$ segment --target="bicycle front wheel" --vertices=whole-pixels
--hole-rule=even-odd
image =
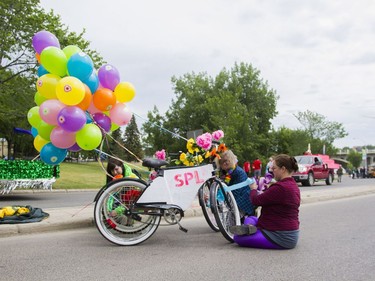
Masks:
[[[160,223],[161,216],[157,215],[142,214],[141,212],[136,212],[134,208],[134,204],[139,197],[141,193],[147,186],[143,183],[135,180],[127,179],[121,179],[116,182],[111,184],[100,196],[95,204],[94,213],[95,224],[101,234],[109,241],[115,244],[125,246],[135,245],[143,242],[153,235]]]
[[[211,180],[207,180],[200,188],[198,192],[198,196],[200,205],[202,209],[202,212],[210,228],[216,232],[220,231],[220,230],[216,222],[216,221],[212,208],[210,192],[210,187],[211,189],[213,185],[217,184],[215,181]]]
[[[217,181],[211,188],[210,195],[211,193],[211,201],[214,215],[218,226],[221,232],[226,239],[230,242],[234,242],[233,238],[234,234],[230,230],[230,226],[236,225],[240,225],[240,216],[238,208],[235,199],[231,191],[225,192],[224,188],[221,182]]]

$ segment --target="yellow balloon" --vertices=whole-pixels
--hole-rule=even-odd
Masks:
[[[35,149],[39,152],[40,152],[44,145],[50,142],[51,141],[48,141],[44,139],[39,135],[37,135],[34,140],[33,142]]]
[[[44,97],[48,99],[56,99],[56,87],[57,83],[62,79],[57,75],[53,74],[46,74],[40,77],[39,77],[36,84],[38,92]]]
[[[135,94],[135,89],[133,85],[129,82],[119,82],[114,91],[114,93],[118,102],[123,102],[121,103],[129,102],[134,98]]]
[[[68,76],[63,78],[57,83],[56,88],[56,94],[58,99],[63,103],[71,106],[79,104],[84,98],[85,96],[85,88],[82,82],[77,78],[70,76]]]

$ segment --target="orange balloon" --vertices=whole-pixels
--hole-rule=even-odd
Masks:
[[[94,93],[93,98],[93,103],[96,108],[102,111],[109,111],[116,103],[116,97],[113,92],[109,89],[105,88],[101,88]]]
[[[40,54],[36,53],[35,52],[35,56],[39,64],[41,63],[40,60]]]
[[[85,95],[83,99],[77,106],[83,110],[86,111],[89,107],[92,100],[92,94],[89,88],[86,84],[84,84],[85,90]]]

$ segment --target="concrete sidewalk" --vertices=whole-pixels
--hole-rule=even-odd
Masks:
[[[92,204],[86,207],[65,208],[43,209],[43,211],[49,213],[50,216],[46,219],[40,222],[35,223],[15,224],[0,225],[0,237],[6,237],[15,235],[35,233],[71,229],[75,229],[87,227],[92,227],[95,225],[93,216],[94,210],[94,202]],[[301,193],[302,204],[338,199],[371,194],[375,194],[375,185],[370,185],[341,188],[336,185],[329,189],[321,190],[317,189],[305,191],[302,188]],[[185,217],[202,216],[202,211],[198,201],[199,200],[195,200],[191,208],[185,211]]]

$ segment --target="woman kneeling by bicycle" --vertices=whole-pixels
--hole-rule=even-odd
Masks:
[[[298,166],[295,158],[284,154],[276,156],[273,161],[273,172],[276,182],[269,187],[265,192],[259,193],[255,183],[250,186],[251,189],[250,196],[251,201],[254,205],[262,207],[261,214],[259,218],[252,216],[246,218],[243,225],[239,225],[230,227],[230,231],[234,234],[234,241],[240,246],[257,248],[272,249],[290,249],[295,247],[298,241],[299,233],[299,219],[300,191],[298,186],[292,177],[292,173],[298,170]]]
[[[241,167],[237,165],[237,158],[235,154],[230,150],[226,150],[220,155],[220,159],[216,158],[219,163],[221,173],[224,178],[225,183],[229,186],[240,183],[245,182],[248,177],[246,173]],[[248,216],[254,216],[254,207],[250,199],[250,191],[248,185],[245,184],[244,186],[238,189],[232,191],[233,195],[240,210],[243,215]]]

